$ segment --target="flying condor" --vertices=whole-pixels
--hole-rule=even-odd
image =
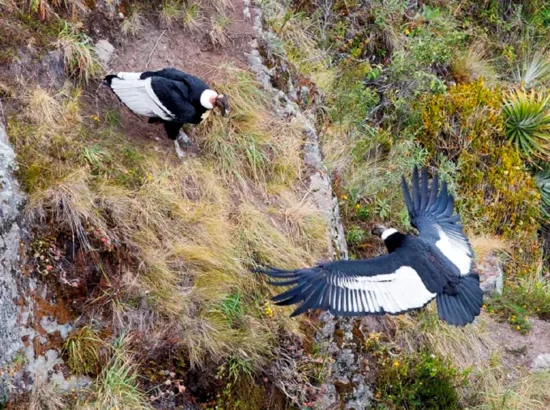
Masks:
[[[140,73],[132,72],[122,72],[104,77],[105,81],[123,104],[136,114],[149,117],[149,123],[163,123],[168,137],[175,141],[177,155],[183,158],[184,154],[177,140],[185,143],[190,140],[182,129],[183,124],[198,124],[206,118],[215,107],[219,108],[223,117],[229,113],[229,107],[227,97],[209,88],[207,84],[200,79],[196,77],[173,68],[165,68],[158,71],[149,71]]]
[[[390,314],[395,315],[425,307],[432,299],[436,298],[439,318],[452,325],[463,326],[472,322],[480,312],[483,294],[479,286],[479,276],[473,270],[473,251],[460,223],[460,216],[453,215],[454,197],[448,193],[447,184],[443,182],[440,190],[438,174],[435,175],[430,186],[426,168],[422,172],[422,178],[415,167],[412,176],[412,197],[406,181],[402,177],[402,187],[411,222],[419,233],[417,237],[379,226],[375,227],[372,233],[381,237],[387,248],[388,254],[367,260],[341,261],[320,264],[314,267],[295,270],[285,270],[274,268],[262,268],[257,270],[281,281],[268,282],[277,286],[290,286],[292,288],[272,298],[279,305],[301,304],[291,316],[299,315],[310,309],[319,309],[343,316],[357,316],[379,314]]]

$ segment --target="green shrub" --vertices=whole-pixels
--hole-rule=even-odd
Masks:
[[[447,95],[428,96],[418,103],[422,108],[423,130],[418,137],[430,153],[430,161],[436,163],[441,162],[442,155],[456,164],[457,208],[466,227],[473,232],[502,236],[511,241],[513,246],[507,269],[511,276],[531,275],[540,259],[541,253],[537,238],[540,210],[540,198],[534,179],[522,161],[520,155],[504,137],[504,119],[501,113],[501,90],[487,88],[482,81],[469,84],[462,84],[452,88]]]
[[[465,374],[460,372],[449,363],[440,357],[426,350],[415,354],[408,354],[394,355],[384,354],[378,361],[380,368],[376,381],[377,389],[375,396],[378,401],[377,409],[444,409],[448,410],[461,409],[457,387],[466,383]]]
[[[359,226],[353,225],[347,230],[346,235],[346,241],[351,245],[357,245],[361,244],[364,240],[366,236],[366,232],[361,228]]]

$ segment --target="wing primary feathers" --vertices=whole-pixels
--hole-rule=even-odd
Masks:
[[[419,169],[415,166],[412,177],[413,205],[414,209],[417,209],[421,201],[420,200],[419,176],[418,170]]]
[[[294,299],[297,296],[302,296],[299,294],[303,293],[313,285],[310,282],[305,284],[299,285],[280,294],[273,297],[272,296],[272,300],[278,304],[282,303],[286,305],[289,304],[297,303],[298,300],[295,302],[284,303]]]
[[[449,217],[452,215],[454,207],[454,199],[452,195],[451,195],[448,197],[447,206],[446,208],[442,214],[443,217]]]
[[[420,206],[421,210],[425,210],[427,206],[428,202],[428,173],[426,168],[424,168],[422,172],[422,185],[421,198],[421,202]]]
[[[266,283],[270,285],[277,286],[287,286],[295,284],[299,282],[300,280],[300,278],[296,278],[291,280],[285,281],[279,281],[281,282],[273,281],[267,281]]]
[[[414,209],[409,189],[406,181],[404,177],[402,175],[401,182],[402,188],[406,205],[410,213],[413,209]]]
[[[437,172],[433,177],[429,200],[427,206],[427,210],[430,210],[431,208],[435,203],[437,199],[438,188],[438,182],[439,178]]]
[[[306,311],[311,308],[315,308],[321,298],[325,288],[327,284],[321,283],[307,296],[302,305],[297,308],[291,315],[291,317],[296,316]]]
[[[440,201],[439,199],[436,209],[435,208],[434,213],[440,214],[441,213],[446,209],[448,200],[448,191],[447,182],[443,181],[441,192],[439,197]]]

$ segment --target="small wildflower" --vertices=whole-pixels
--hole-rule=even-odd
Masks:
[[[360,204],[356,204],[356,209],[361,209],[361,205]]]
[[[348,197],[345,193],[344,196],[343,194],[341,198],[344,200],[347,200],[348,198]]]
[[[410,30],[409,29],[405,29],[404,32],[404,34],[408,36],[410,34]]]
[[[395,367],[399,367],[400,365],[399,361],[397,360],[396,359],[393,363],[394,368]]]
[[[518,324],[516,327],[517,330],[520,330],[521,328],[520,324],[519,326]]]
[[[269,302],[267,300],[264,305],[264,314],[269,317],[272,318],[273,318],[274,314],[273,310]]]
[[[482,309],[486,309],[488,307],[484,304],[483,303]]]

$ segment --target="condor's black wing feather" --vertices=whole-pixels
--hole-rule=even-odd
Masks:
[[[444,281],[427,275],[421,277],[419,272],[407,264],[407,257],[400,250],[389,254],[368,260],[354,261],[340,261],[316,266],[312,268],[293,270],[282,270],[274,268],[264,269],[257,271],[283,281],[273,281],[269,283],[278,286],[292,286],[292,288],[274,297],[273,300],[279,305],[301,304],[291,316],[299,315],[309,309],[321,309],[342,316],[353,316],[373,314],[399,314],[412,310],[421,308],[431,301],[443,289]]]
[[[447,182],[443,182],[439,191],[439,178],[437,174],[433,176],[431,187],[428,182],[428,174],[426,168],[422,172],[422,178],[420,179],[418,170],[415,166],[412,176],[412,197],[404,177],[402,179],[402,186],[405,200],[408,210],[412,225],[419,231],[419,239],[433,246],[435,245],[443,254],[448,259],[455,265],[462,275],[467,275],[471,270],[473,262],[473,251],[469,242],[463,231],[459,215],[453,215],[454,209],[454,197],[448,193]]]

